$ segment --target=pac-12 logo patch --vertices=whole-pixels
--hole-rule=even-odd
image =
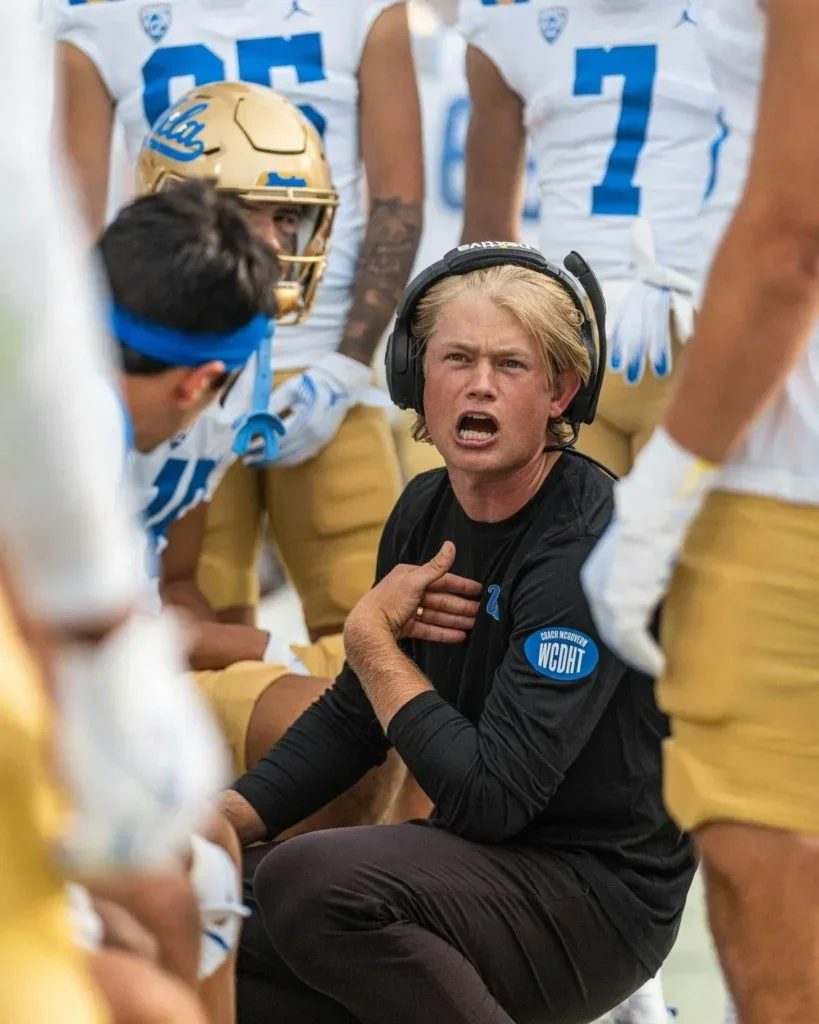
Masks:
[[[539,674],[557,681],[575,681],[590,675],[599,662],[599,652],[596,643],[587,635],[579,631],[561,627],[552,627],[532,633],[524,643],[524,652],[528,662]]]
[[[144,6],[140,8],[140,17],[143,28],[147,35],[156,43],[160,43],[171,27],[172,19],[172,8],[170,3],[158,3]]]
[[[539,21],[541,32],[545,40],[550,44],[554,44],[560,36],[568,20],[568,10],[564,7],[552,7],[540,11],[539,16]]]

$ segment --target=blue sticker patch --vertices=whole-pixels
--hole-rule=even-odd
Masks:
[[[550,627],[531,634],[524,643],[524,652],[528,662],[538,673],[553,680],[569,682],[585,678],[593,672],[599,662],[599,651],[595,642],[587,635],[579,631],[561,627]]]
[[[489,596],[486,607],[487,614],[494,618],[498,622],[500,618],[499,600],[501,587],[493,584],[488,587]]]

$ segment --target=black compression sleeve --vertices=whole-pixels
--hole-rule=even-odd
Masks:
[[[370,768],[384,761],[389,745],[354,672],[346,665],[334,685],[317,701],[303,713],[265,757],[230,787],[246,799],[263,821],[271,838],[315,812],[355,784]]]
[[[232,788],[249,802],[266,826],[270,837],[299,822],[350,788],[372,767],[385,759],[389,744],[355,673],[346,663],[335,683],[322,697],[303,713],[265,757],[233,784]],[[387,520],[379,545],[377,581],[393,568],[402,506],[406,498],[406,491]]]
[[[436,693],[422,693],[402,707],[389,724],[389,738],[423,789],[435,803],[437,813],[451,831],[477,841],[501,842],[517,834],[547,805],[569,767],[585,746],[626,669],[603,645],[598,636],[579,582],[579,570],[593,543],[584,539],[561,549],[556,558],[545,554],[529,566],[517,585],[511,602],[512,634],[507,652],[495,675],[481,716],[476,726]]]

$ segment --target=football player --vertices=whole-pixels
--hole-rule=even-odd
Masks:
[[[618,474],[626,473],[657,421],[666,400],[673,371],[692,326],[694,296],[703,243],[698,216],[705,196],[713,187],[724,126],[720,127],[716,96],[694,22],[683,0],[636,0],[626,5],[573,0],[556,7],[533,2],[506,4],[501,0],[461,0],[460,27],[468,43],[467,68],[472,109],[466,146],[466,189],[463,242],[519,237],[527,135],[533,151],[540,194],[540,246],[545,255],[559,263],[572,248],[583,253],[602,282],[608,309],[609,367],[595,422],[581,431],[578,447]]]
[[[120,483],[122,458],[117,411],[104,382],[112,367],[91,299],[91,283],[77,243],[70,195],[53,176],[47,136],[47,98],[40,90],[45,77],[32,6],[24,0],[10,0],[0,8],[0,113],[12,140],[0,156],[0,179],[6,200],[0,231],[3,292],[0,302],[0,536],[4,569],[0,583],[0,908],[0,1018],[22,1024],[52,1020],[90,1024],[107,1018],[90,988],[81,956],[70,935],[62,875],[53,855],[59,839],[65,865],[84,872],[155,867],[174,857],[223,778],[218,743],[195,705],[186,700],[175,645],[165,622],[140,616],[139,548]],[[164,692],[164,709],[141,703],[132,685],[135,676]],[[73,805],[66,821],[55,785],[56,764]],[[172,720],[162,720],[170,706],[176,713]],[[38,630],[23,628],[32,616]]]
[[[819,997],[817,902],[819,898],[819,372],[819,193],[819,124],[805,114],[819,98],[819,2],[711,0],[700,9],[700,28],[725,111],[727,200],[745,186],[714,259],[696,328],[669,410],[633,470],[616,488],[617,517],[584,566],[584,587],[603,636],[624,658],[659,678],[659,699],[672,720],[672,738],[665,749],[665,798],[680,827],[695,833],[703,859],[711,926],[742,1024],[815,1021]],[[668,588],[663,611],[661,651],[649,630],[659,600]]]
[[[340,199],[334,246],[311,319],[282,331],[274,350],[274,411],[284,415],[288,429],[277,464],[262,481],[239,466],[232,468],[212,506],[213,532],[207,543],[200,578],[206,597],[231,620],[251,622],[258,587],[254,562],[261,506],[266,505],[272,535],[302,602],[311,637],[339,632],[348,611],[371,584],[379,535],[400,488],[396,458],[383,410],[358,402],[370,382],[370,361],[409,276],[420,232],[423,179],[418,101],[404,0],[308,0],[297,5],[276,0],[170,0],[163,4],[46,0],[57,40],[62,135],[79,178],[90,225],[99,231],[104,214],[112,124],[119,117],[134,161],[147,132],[190,85],[233,79],[277,88],[298,105],[322,134]]]
[[[192,90],[173,106],[149,135],[140,151],[137,187],[139,194],[162,193],[184,181],[206,178],[238,201],[250,227],[277,250],[284,273],[275,289],[276,319],[270,322],[271,335],[277,322],[307,318],[312,310],[325,263],[338,201],[319,135],[307,117],[283,97],[267,87],[222,82]],[[204,543],[220,540],[213,523],[209,538],[207,531],[208,504],[229,467],[243,454],[252,462],[272,460],[277,456],[279,419],[271,413],[270,343],[266,343],[216,406],[210,408],[190,431],[135,457],[130,470],[140,499],[140,511],[161,556],[163,599],[184,608],[209,625],[198,631],[190,653],[192,666],[201,669],[221,669],[236,662],[250,660],[296,663],[288,648],[276,637],[249,625],[216,625],[214,612],[196,581]],[[257,532],[248,519],[246,540],[253,546]],[[254,515],[258,504],[248,499],[247,511]],[[236,480],[253,483],[254,477],[243,473]]]

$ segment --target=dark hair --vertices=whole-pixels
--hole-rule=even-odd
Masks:
[[[196,178],[161,192],[138,198],[122,209],[100,238],[98,248],[113,300],[129,312],[164,327],[195,333],[224,333],[240,329],[258,314],[276,315],[274,288],[280,277],[280,265],[274,250],[250,229],[236,197],[216,190],[209,182]],[[146,375],[167,371],[169,365],[121,344],[124,372]]]

